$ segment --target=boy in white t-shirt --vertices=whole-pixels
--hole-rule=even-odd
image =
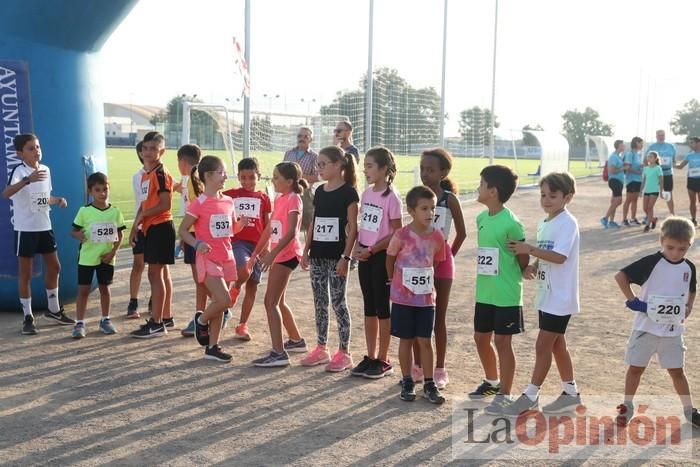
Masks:
[[[679,217],[668,217],[661,227],[661,251],[643,258],[625,267],[616,274],[615,278],[626,299],[626,307],[636,312],[624,362],[628,365],[625,381],[624,402],[617,407],[616,423],[621,426],[627,425],[634,415],[633,398],[638,388],[642,376],[652,356],[656,354],[659,365],[667,370],[683,405],[685,417],[695,427],[700,427],[700,413],[693,407],[689,384],[684,371],[684,355],[686,350],[683,338],[685,322],[691,313],[696,293],[696,270],[694,264],[685,258],[693,241],[695,229],[689,220]],[[637,296],[632,290],[629,284],[635,284],[641,287]]]
[[[515,254],[528,254],[537,258],[534,264],[528,266],[523,272],[524,279],[535,279],[537,284],[536,303],[539,316],[539,332],[536,344],[535,364],[530,382],[523,394],[502,412],[507,416],[516,416],[527,410],[537,410],[539,403],[539,390],[549,371],[554,356],[562,382],[563,391],[557,399],[542,408],[545,413],[561,413],[573,410],[582,403],[574,377],[572,360],[567,347],[565,334],[570,317],[579,312],[579,248],[580,236],[577,220],[566,208],[575,194],[575,180],[568,172],[548,174],[540,180],[541,205],[548,217],[539,222],[537,232],[537,247],[515,241],[510,242],[509,247]]]
[[[144,255],[145,237],[143,231],[139,228],[136,242],[132,249],[133,258],[133,262],[129,280],[130,298],[127,309],[127,313],[126,317],[130,319],[137,319],[141,317],[138,311],[138,303],[139,291],[143,273],[145,268]],[[134,213],[138,212],[142,201],[145,197],[147,193],[142,192],[141,180],[145,171],[143,167],[142,149],[143,141],[139,141],[135,147],[137,156],[142,166],[132,177],[132,186],[135,202],[135,208]],[[150,310],[150,299],[149,301],[149,312]]]
[[[34,255],[42,254],[46,269],[44,278],[48,303],[48,310],[44,316],[63,325],[75,324],[74,320],[66,316],[60,304],[58,291],[60,267],[55,239],[49,214],[51,205],[59,205],[62,209],[67,207],[67,199],[51,195],[52,188],[50,169],[41,163],[42,156],[39,140],[34,134],[20,134],[15,137],[13,142],[17,154],[22,159],[22,163],[15,165],[12,169],[2,196],[12,200],[14,214],[13,219],[15,234],[15,252],[18,258],[18,275],[19,297],[24,315],[22,334],[32,335],[37,333],[32,310],[30,285]]]

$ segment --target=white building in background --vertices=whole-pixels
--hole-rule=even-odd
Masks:
[[[137,139],[147,132],[156,128],[151,123],[152,118],[157,114],[163,112],[165,109],[161,107],[130,104],[104,103],[104,122],[105,134],[107,145],[133,145]]]

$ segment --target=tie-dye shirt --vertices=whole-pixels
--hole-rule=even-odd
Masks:
[[[393,303],[417,307],[435,306],[434,276],[434,264],[446,260],[445,248],[446,242],[441,232],[437,229],[426,235],[419,235],[408,225],[394,232],[391,240],[387,249],[387,254],[396,257],[390,292],[390,298]]]

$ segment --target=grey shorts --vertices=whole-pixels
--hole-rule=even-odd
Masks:
[[[633,331],[629,339],[624,362],[628,365],[640,367],[647,367],[653,355],[656,354],[658,362],[661,368],[666,369],[684,368],[684,356],[686,349],[682,335],[677,336],[665,337],[658,336],[642,331]]]
[[[236,240],[232,242],[232,249],[237,267],[239,267],[246,264],[254,251],[256,246],[254,243],[242,240]],[[250,274],[250,279],[255,283],[260,283],[262,272],[260,263],[256,262]]]

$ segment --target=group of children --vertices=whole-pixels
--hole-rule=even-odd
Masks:
[[[363,172],[369,186],[360,196],[357,190],[357,169],[354,156],[333,145],[320,150],[317,163],[323,183],[314,192],[314,216],[302,243],[299,238],[302,209],[301,193],[308,187],[296,162],[281,162],[273,171],[274,202],[256,186],[261,176],[255,159],[242,159],[237,167],[240,188],[223,191],[228,176],[223,161],[214,156],[202,157],[198,147],[186,144],[177,152],[182,181],[176,185],[160,160],[166,150],[163,135],[151,131],[136,148],[144,167],[133,177],[138,207],[129,238],[135,256],[127,318],[138,318],[138,281],[146,263],[151,291],[151,318],[131,335],[138,338],[162,337],[172,326],[172,283],[168,266],[174,264],[176,235],[171,208],[173,191],[182,191],[186,211],[178,231],[196,284],[195,315],[182,335],[194,335],[208,359],[229,362],[233,358],[220,347],[222,330],[244,285],[246,290],[236,336],[249,341],[248,321],[262,272],[268,273],[264,302],[271,339],[271,350],[253,363],[258,367],[288,366],[291,352],[305,353],[302,366],[325,365],[326,370],[377,379],[394,373],[388,353],[391,335],[399,339],[401,400],[416,399],[416,383],[423,382],[423,396],[436,405],[445,401],[441,391],[450,381],[444,364],[447,344],[446,317],[451,286],[455,276],[454,259],[467,235],[456,186],[448,177],[452,166],[451,155],[441,147],[423,152],[419,163],[422,185],[410,189],[405,200],[411,222],[403,226],[402,201],[392,185],[398,169],[392,152],[380,146],[366,152]],[[539,391],[554,358],[562,381],[562,395],[542,409],[553,414],[572,410],[581,403],[565,335],[571,316],[579,312],[579,228],[567,207],[576,192],[575,180],[567,173],[550,173],[540,179],[541,205],[547,217],[538,223],[536,243],[527,243],[523,224],[505,205],[517,187],[517,175],[508,167],[496,165],[482,169],[477,201],[487,208],[476,217],[478,241],[474,340],[486,377],[468,397],[475,399],[495,396],[485,410],[488,414],[512,416],[539,408]],[[80,208],[73,223],[73,237],[80,241],[77,323],[67,317],[58,303],[58,261],[47,205],[67,206],[65,199],[52,196],[49,169],[41,163],[39,142],[35,135],[19,135],[14,144],[23,163],[14,168],[3,194],[14,202],[16,247],[20,268],[20,299],[25,314],[23,334],[36,334],[28,289],[33,255],[42,254],[46,262],[47,317],[74,326],[73,338],[85,337],[85,305],[96,273],[103,313],[99,328],[106,335],[116,332],[109,315],[114,259],[125,229],[122,213],[108,202],[109,183],[105,174],[93,173],[87,180],[92,203]],[[618,407],[620,424],[628,422],[633,412],[632,398],[649,359],[657,352],[661,365],[668,369],[691,422],[699,423],[683,368],[683,320],[690,314],[695,294],[695,267],[684,257],[694,238],[693,224],[680,218],[668,218],[662,227],[661,251],[622,269],[616,278],[631,310],[637,313],[626,357],[628,368],[624,403]],[[516,364],[511,337],[524,331],[522,278],[535,281],[539,327],[534,370],[529,384],[517,399],[511,397]],[[309,351],[285,297],[292,272],[299,266],[310,271],[316,322],[317,345]],[[346,303],[347,277],[352,259],[358,260],[358,275],[363,298],[366,354],[356,365],[350,353],[351,316]],[[333,307],[338,329],[337,352],[328,351],[329,304]],[[638,298],[630,288],[631,283],[642,286]],[[448,243],[453,223],[456,233]]]

